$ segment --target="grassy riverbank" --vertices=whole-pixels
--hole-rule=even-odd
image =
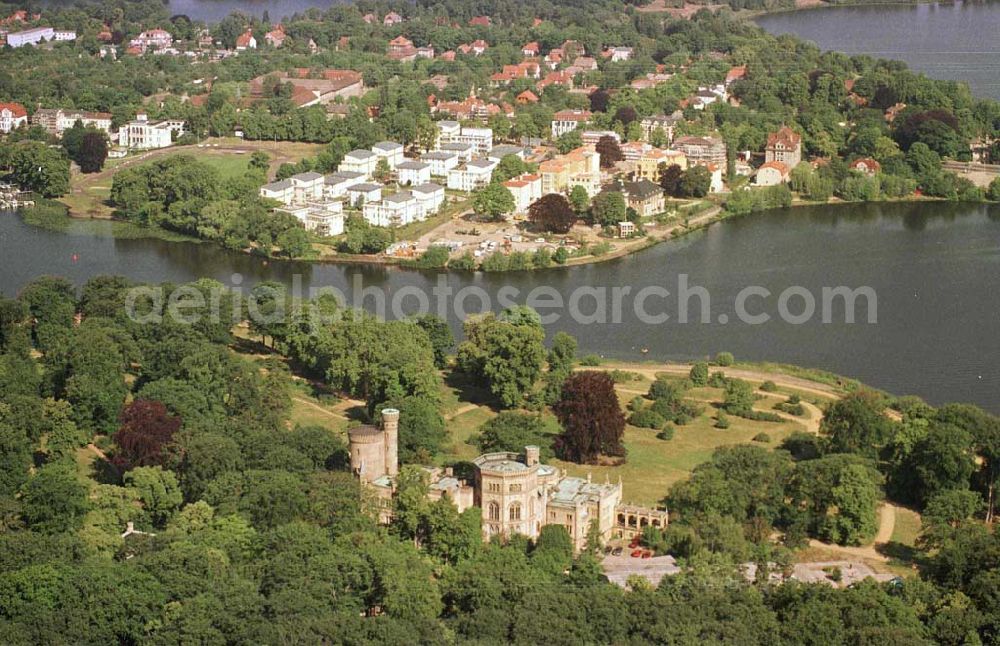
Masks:
[[[172,242],[202,243],[202,240],[157,227],[145,226],[123,221],[98,218],[78,218],[69,216],[69,207],[61,202],[39,198],[34,205],[20,209],[25,223],[47,230],[73,235],[82,235],[105,236],[117,239],[156,239]]]

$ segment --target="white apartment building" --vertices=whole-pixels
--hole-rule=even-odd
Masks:
[[[464,127],[455,121],[439,121],[438,126],[437,148],[441,150],[447,150],[447,144],[464,144],[471,145],[475,154],[482,155],[488,154],[492,150],[493,135],[492,128]]]
[[[398,173],[398,181],[400,185],[405,185],[414,186],[430,182],[431,176],[431,165],[425,162],[412,161],[408,161],[398,165],[396,169]]]
[[[292,206],[275,210],[275,212],[287,213],[297,218],[307,231],[313,231],[320,235],[327,236],[335,236],[343,234],[345,229],[345,218],[340,201],[320,204],[310,204],[299,206]]]
[[[430,165],[430,172],[432,176],[439,177],[446,177],[449,171],[456,167],[459,163],[459,155],[451,151],[437,151],[423,154],[420,160]]]
[[[25,109],[22,105],[14,103],[0,103],[0,132],[4,133],[8,133],[23,125],[26,125],[28,121],[27,113]]]
[[[167,147],[172,144],[174,136],[183,135],[185,122],[181,120],[166,120],[151,122],[145,113],[139,113],[135,120],[124,125],[119,131],[119,145],[131,149],[155,149]]]
[[[374,144],[371,151],[376,155],[378,159],[385,159],[390,169],[394,169],[400,164],[404,162],[404,148],[401,144],[390,141],[385,141]]]
[[[576,129],[582,124],[589,122],[592,116],[591,111],[575,109],[573,110],[563,110],[555,113],[551,125],[551,134],[553,139],[556,139],[563,135]]]
[[[43,108],[36,111],[32,117],[32,123],[41,126],[52,135],[61,136],[65,130],[72,128],[78,120],[85,127],[93,127],[110,135],[112,123],[112,117],[111,113],[85,112],[76,110],[50,109]]]
[[[53,36],[54,40],[58,42],[62,42],[75,41],[77,37],[76,31],[71,30],[55,30]]]
[[[455,142],[442,145],[440,150],[444,152],[452,153],[456,154],[460,163],[463,163],[471,161],[475,153],[475,145],[468,143],[462,143]]]
[[[295,175],[285,180],[269,183],[261,187],[259,192],[261,197],[277,200],[287,206],[303,204],[322,201],[325,196],[325,179],[323,175],[313,172],[308,172]]]
[[[537,174],[525,174],[519,177],[509,180],[502,184],[512,193],[515,203],[514,215],[522,215],[526,214],[530,205],[542,197],[542,187],[541,176]]]
[[[362,173],[350,171],[331,173],[324,178],[324,197],[329,200],[337,199],[345,197],[349,188],[365,181],[365,177]]]
[[[521,146],[503,144],[505,145],[494,146],[486,157],[493,161],[499,162],[505,157],[512,154],[522,160],[526,159],[528,155],[529,149]]]
[[[366,221],[373,226],[388,227],[394,227],[403,226],[424,219],[425,215],[420,204],[411,192],[403,191],[392,195],[386,196],[382,200],[365,204],[363,208],[363,214]]]
[[[411,191],[418,204],[426,217],[437,212],[445,201],[445,188],[437,183],[427,182],[412,187]]]
[[[55,32],[53,28],[49,27],[40,27],[17,32],[8,33],[6,39],[9,46],[13,48],[17,48],[26,45],[37,45],[44,41],[50,41],[55,39]]]
[[[375,171],[378,157],[375,153],[369,150],[357,149],[346,154],[344,158],[338,167],[338,172],[354,172],[361,173],[366,180],[371,179]]]
[[[382,184],[366,183],[353,184],[347,191],[347,197],[348,203],[352,206],[360,204],[363,205],[374,202],[379,202],[382,198]]]
[[[603,137],[608,136],[613,138],[617,143],[621,144],[621,137],[615,131],[587,130],[581,133],[581,137],[583,145],[596,145]]]
[[[496,163],[489,160],[482,159],[471,161],[448,172],[447,185],[448,189],[470,192],[484,187],[490,183]]]

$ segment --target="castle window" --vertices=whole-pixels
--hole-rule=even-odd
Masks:
[[[500,521],[500,508],[498,504],[494,502],[491,502],[488,507],[488,514],[489,520]]]
[[[521,505],[518,503],[512,503],[509,508],[509,520],[513,521],[517,521],[521,520]]]
[[[522,488],[521,484],[510,484],[509,487],[509,491],[512,492],[521,492]]]

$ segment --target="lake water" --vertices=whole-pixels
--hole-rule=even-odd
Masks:
[[[611,297],[614,287],[632,289],[622,298],[621,321],[595,325],[573,320],[564,310],[560,319],[546,326],[549,334],[562,329],[578,337],[582,353],[595,352],[622,359],[694,359],[726,350],[745,360],[769,360],[822,368],[857,378],[895,394],[917,394],[933,402],[970,401],[1000,413],[1000,206],[913,203],[802,207],[729,220],[692,235],[607,263],[530,273],[486,274],[417,272],[388,267],[271,262],[206,245],[171,243],[155,240],[115,240],[101,235],[56,233],[30,226],[13,213],[0,214],[0,290],[10,296],[35,276],[61,274],[80,284],[95,274],[121,274],[142,282],[186,281],[207,275],[231,286],[236,273],[243,289],[261,280],[301,281],[303,289],[333,285],[353,300],[354,280],[379,289],[410,311],[419,304],[411,289],[430,295],[438,282],[456,292],[465,287],[480,287],[496,307],[502,287],[519,290],[518,303],[540,285],[566,298],[582,288],[604,289],[609,321],[615,309]],[[853,325],[844,322],[843,307],[830,308],[832,322],[824,323],[820,314],[822,287],[872,287],[877,297],[877,322],[870,325],[862,299]],[[798,286],[807,289],[817,300],[817,314],[805,324],[782,322],[776,300],[783,291]],[[710,322],[698,322],[701,299],[689,298],[692,322],[679,324],[680,305],[676,298],[684,274],[690,286],[705,287],[710,297]],[[748,300],[750,313],[767,313],[772,319],[761,326],[737,322],[735,305],[738,292],[751,285],[766,288],[772,295]],[[671,314],[667,323],[645,323],[635,312],[635,294],[648,287],[666,288],[671,297],[652,296],[645,301],[646,312]],[[584,315],[595,312],[596,297],[584,294],[577,307]],[[791,298],[788,308],[794,315],[802,311],[803,300]],[[477,299],[466,299],[466,312],[479,309]],[[449,300],[450,321],[457,328],[460,323]],[[371,309],[375,302],[370,296],[364,304]]]
[[[956,2],[944,4],[840,6],[765,15],[755,21],[772,34],[791,33],[817,44],[824,50],[835,50],[851,54],[868,54],[874,57],[903,60],[912,68],[934,78],[966,81],[976,96],[1000,98],[1000,2]]]

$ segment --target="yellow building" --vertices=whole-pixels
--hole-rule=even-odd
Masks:
[[[582,146],[556,158],[542,162],[539,167],[539,173],[542,179],[542,194],[557,193],[568,193],[574,186],[581,185],[587,190],[588,195],[592,197],[600,191],[600,157],[593,146]]]
[[[634,163],[635,172],[634,180],[646,179],[653,182],[657,182],[659,178],[660,166],[678,165],[682,170],[686,170],[688,166],[687,158],[684,153],[676,150],[668,150],[656,148],[652,148],[641,155]]]

